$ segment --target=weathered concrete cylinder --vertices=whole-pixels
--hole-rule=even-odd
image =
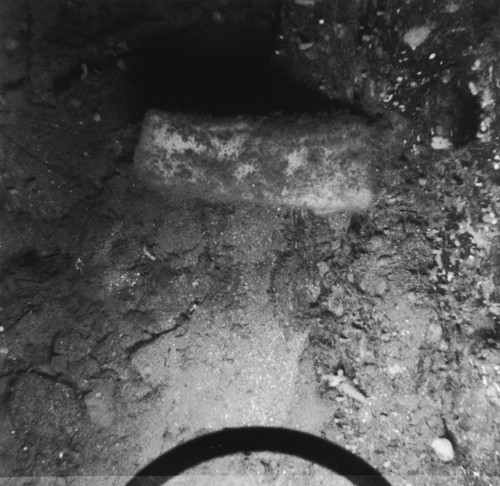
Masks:
[[[247,201],[264,204],[308,208],[318,214],[328,214],[340,211],[364,210],[370,206],[373,195],[373,163],[390,141],[390,131],[377,125],[368,125],[359,118],[347,117],[337,119],[321,116],[284,117],[280,116],[224,119],[149,111],[145,117],[140,140],[135,153],[135,167],[140,178],[166,195],[176,198],[201,198],[211,201]]]

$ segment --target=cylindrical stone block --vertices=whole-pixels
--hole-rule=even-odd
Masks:
[[[135,153],[135,165],[138,175],[144,182],[157,188],[165,195],[176,198],[201,198],[211,201],[247,201],[270,205],[279,205],[310,209],[318,214],[328,214],[340,211],[364,210],[370,206],[373,193],[373,163],[388,142],[387,130],[375,125],[369,125],[359,118],[347,116],[337,119],[325,116],[311,116],[289,117],[278,116],[223,119],[149,111],[145,117],[140,140]]]

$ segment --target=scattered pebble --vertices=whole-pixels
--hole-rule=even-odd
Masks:
[[[121,70],[125,70],[126,67],[125,62],[123,59],[118,59],[116,63],[118,68]]]
[[[477,96],[479,94],[479,90],[475,84],[471,81],[468,86],[470,91],[473,96]]]
[[[313,42],[310,42],[306,43],[300,43],[299,46],[299,50],[303,51],[306,50],[307,50],[314,46],[314,44]]]
[[[403,38],[403,42],[410,46],[411,49],[414,50],[424,42],[428,37],[432,30],[429,26],[426,25],[422,26],[414,27],[406,32]]]
[[[69,370],[68,361],[67,357],[58,355],[51,358],[51,367],[56,374],[59,373],[67,373]]]
[[[452,148],[452,144],[450,140],[446,138],[438,136],[433,136],[431,142],[431,147],[435,150],[447,150],[451,148]]]
[[[453,447],[451,443],[448,439],[444,438],[435,438],[432,443],[431,446],[438,457],[441,461],[446,462],[451,462],[454,458],[454,452]]]
[[[98,111],[94,111],[92,115],[92,118],[94,122],[99,123],[102,121],[102,117],[100,113]]]

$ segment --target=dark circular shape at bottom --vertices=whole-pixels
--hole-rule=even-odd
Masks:
[[[327,468],[336,473],[343,476],[355,485],[364,486],[390,486],[389,482],[374,468],[361,458],[341,447],[326,440],[307,433],[289,429],[268,427],[244,427],[240,428],[228,428],[196,438],[177,446],[158,457],[140,471],[126,486],[150,486],[161,485],[173,477],[203,462],[237,453],[264,452],[264,451],[284,454],[299,457]]]

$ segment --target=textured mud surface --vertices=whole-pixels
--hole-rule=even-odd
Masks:
[[[320,1],[156,2],[95,1],[1,1],[0,15],[0,482],[7,484],[124,484],[134,472],[173,446],[197,435],[229,426],[268,425],[298,429],[330,440],[361,456],[395,484],[498,484],[500,475],[499,232],[500,132],[498,120],[500,22],[495,1],[363,2]],[[314,113],[350,113],[371,123],[395,112],[405,119],[401,153],[388,165],[381,161],[374,201],[369,211],[320,216],[277,206],[166,199],[144,186],[133,171],[133,155],[147,108],[217,116]],[[294,458],[261,453],[237,455],[202,465],[179,482],[262,484],[344,484],[324,469]]]

